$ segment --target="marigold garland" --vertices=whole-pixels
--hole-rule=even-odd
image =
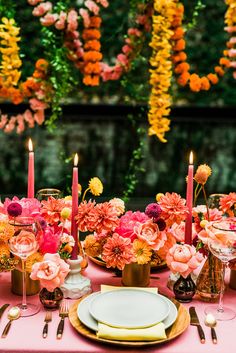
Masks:
[[[176,6],[176,0],[154,0],[154,10],[159,13],[152,16],[153,22],[152,39],[149,45],[150,45],[153,50],[150,60],[151,67],[150,72],[150,84],[152,87],[149,102],[149,107],[148,119],[150,124],[149,135],[156,135],[161,142],[168,142],[165,138],[165,133],[170,130],[170,120],[166,117],[170,114],[171,98],[168,92],[171,85],[172,70],[171,53],[171,45],[170,40],[173,34],[171,27]]]
[[[100,6],[105,8],[109,6],[108,0],[86,0],[78,12],[74,9],[70,9],[68,13],[61,11],[59,14],[54,12],[53,4],[51,2],[42,0],[28,0],[28,3],[33,6],[36,6],[32,12],[34,16],[40,17],[40,21],[43,26],[54,26],[58,30],[64,31],[65,37],[64,43],[68,50],[68,57],[84,75],[83,84],[93,86],[99,84],[99,76],[104,81],[120,79],[121,75],[129,71],[132,61],[142,45],[144,41],[144,37],[143,32],[151,31],[150,20],[152,13],[152,4],[140,4],[135,21],[137,27],[133,27],[129,29],[125,37],[125,44],[122,48],[121,53],[117,55],[115,65],[111,66],[106,63],[101,61],[102,57],[100,50],[100,32],[97,26],[101,19],[99,16]],[[84,46],[80,39],[80,34],[78,30],[78,24],[82,21],[85,28],[81,37],[85,40]],[[91,44],[93,46],[93,50],[87,48]],[[88,45],[87,41],[97,41],[92,43]],[[94,18],[96,22],[92,23]],[[97,48],[94,49],[94,44]]]
[[[217,84],[219,80],[225,73],[225,69],[230,67],[231,65],[229,58],[227,58],[229,52],[226,50],[222,51],[224,56],[219,59],[218,65],[214,67],[214,73],[210,73],[206,75],[200,76],[195,73],[190,74],[190,66],[187,62],[187,55],[184,50],[185,50],[186,43],[184,38],[185,32],[182,26],[183,19],[184,13],[184,7],[182,3],[178,2],[176,7],[176,11],[173,18],[172,27],[174,33],[172,37],[173,50],[174,52],[172,58],[174,66],[174,73],[179,76],[177,80],[178,84],[182,86],[186,86],[189,85],[190,89],[194,92],[198,92],[202,90],[209,90],[211,86]],[[236,0],[224,0],[229,7],[225,15],[225,20],[228,25],[231,26],[236,22],[235,12]]]

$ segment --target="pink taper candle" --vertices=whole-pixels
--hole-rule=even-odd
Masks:
[[[75,218],[78,213],[78,166],[77,168],[78,162],[78,155],[76,152],[74,159],[73,177],[72,180],[72,208],[71,227],[71,234],[74,238],[75,242],[75,244],[72,251],[71,258],[73,260],[77,259],[78,253],[78,226],[76,222]]]
[[[185,229],[185,243],[191,245],[192,243],[192,215],[193,195],[193,175],[194,171],[193,160],[193,154],[191,150],[189,158],[188,174],[187,187],[186,204],[188,208],[188,214],[186,218]]]
[[[34,162],[34,156],[32,140],[30,138],[28,144],[29,151],[28,168],[28,186],[27,197],[30,198],[34,198]]]

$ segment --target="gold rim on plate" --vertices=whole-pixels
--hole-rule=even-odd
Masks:
[[[84,325],[82,323],[79,319],[77,315],[77,310],[78,306],[84,297],[82,297],[71,306],[69,312],[69,320],[71,324],[77,332],[86,337],[94,341],[109,344],[121,346],[132,346],[139,347],[155,345],[166,343],[174,339],[183,333],[188,327],[190,323],[190,319],[189,314],[186,308],[181,304],[174,299],[171,299],[178,309],[178,315],[176,320],[174,324],[169,328],[166,331],[167,338],[166,339],[150,341],[126,341],[110,340],[97,337],[95,332],[91,330]]]
[[[105,261],[104,261],[99,257],[95,257],[89,256],[89,259],[96,264],[102,267],[105,267],[106,269],[106,265]],[[151,271],[154,270],[159,270],[163,269],[167,267],[166,261],[162,260],[164,261],[162,261],[158,264],[151,264]]]

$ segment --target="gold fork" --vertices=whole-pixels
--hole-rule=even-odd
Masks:
[[[58,326],[57,331],[57,339],[61,339],[64,329],[64,320],[67,316],[68,317],[69,312],[69,308],[68,301],[64,300],[63,301],[60,306],[59,315],[61,318],[61,319]]]
[[[48,324],[51,320],[52,322],[52,312],[48,311],[47,310],[44,321],[45,323],[43,330],[43,338],[46,338],[48,333]]]

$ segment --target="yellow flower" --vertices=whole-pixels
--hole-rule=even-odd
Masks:
[[[149,108],[148,119],[150,124],[149,135],[156,135],[162,143],[168,142],[165,138],[165,133],[170,130],[170,121],[167,117],[170,112],[171,98],[168,92],[171,85],[172,70],[171,53],[172,48],[171,45],[171,38],[174,32],[170,30],[174,16],[176,7],[177,5],[175,0],[154,0],[154,9],[155,11],[153,17],[152,39],[149,45],[153,49],[151,57],[149,61],[151,65],[150,74],[150,84],[152,88],[149,100]]]
[[[194,177],[194,180],[198,183],[202,185],[203,185],[207,182],[208,178],[212,173],[212,171],[211,169],[208,165],[204,164],[198,167]]]
[[[8,258],[10,257],[10,253],[8,245],[4,242],[2,241],[0,241],[0,258],[4,256],[6,256]]]
[[[156,200],[158,203],[163,195],[164,197],[164,194],[163,193],[160,193],[156,194]]]
[[[27,272],[31,272],[33,264],[37,262],[41,262],[43,258],[43,256],[38,252],[37,252],[33,254],[28,257],[26,261],[26,266],[25,268]]]
[[[133,250],[136,260],[138,264],[147,264],[151,259],[152,251],[148,244],[143,240],[137,239],[135,239],[133,243]]]
[[[102,248],[101,244],[97,241],[93,235],[91,234],[86,237],[83,246],[84,244],[84,249],[87,255],[90,256],[95,257],[101,254]]]
[[[0,221],[0,241],[6,242],[13,236],[14,232],[14,227],[10,225],[7,221]]]
[[[91,180],[89,182],[89,189],[94,196],[98,196],[102,194],[103,190],[103,185],[99,178],[97,177],[93,177],[95,178],[91,178]]]
[[[71,209],[69,207],[65,207],[61,210],[61,214],[60,212],[62,218],[65,220],[69,218],[71,214]]]

